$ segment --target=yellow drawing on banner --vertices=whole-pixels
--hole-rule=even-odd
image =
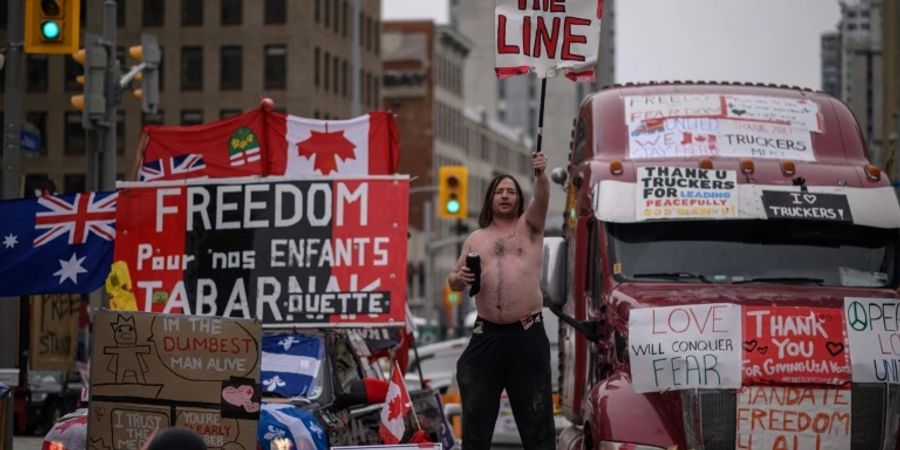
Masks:
[[[105,283],[107,293],[109,296],[109,301],[110,309],[117,310],[135,311],[138,309],[128,267],[126,261],[118,261],[112,264],[110,272]]]

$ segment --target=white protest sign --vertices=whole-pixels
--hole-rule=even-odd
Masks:
[[[851,391],[847,389],[818,389],[803,387],[765,386],[745,386],[738,391],[736,435],[736,449],[743,450],[806,449],[829,450],[843,450],[851,448]]]
[[[740,342],[742,330],[740,306],[732,304],[696,304],[683,306],[631,309],[629,319],[629,351],[632,380],[635,391],[640,393],[684,389],[735,389],[741,386],[741,364]]]
[[[788,159],[806,161],[815,161],[810,131],[785,125],[772,123],[732,120],[720,120],[721,124],[718,134],[718,142],[721,156],[776,159]]]
[[[717,219],[738,217],[738,200],[736,194],[736,171],[676,167],[637,167],[637,221],[674,218],[681,219]]]
[[[741,95],[727,95],[723,97],[726,105],[726,117],[743,120],[759,121],[785,125],[809,131],[822,132],[824,128],[823,118],[819,112],[819,107],[817,103],[803,99],[763,96]]]
[[[857,298],[847,297],[844,303],[844,311],[848,335],[852,370],[852,380],[856,383],[866,383],[875,382],[900,384],[900,300],[883,298]]]
[[[721,96],[714,94],[662,94],[658,95],[627,96],[623,97],[625,114],[625,122],[629,124],[640,124],[650,121],[676,117],[680,118],[703,117],[711,118],[722,117],[724,113]]]
[[[495,41],[496,73],[500,79],[533,71],[540,78],[554,77],[559,71],[568,70],[567,76],[576,79],[592,76],[599,48],[602,0],[496,0],[495,17]]]

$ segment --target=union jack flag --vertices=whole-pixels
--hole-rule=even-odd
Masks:
[[[85,242],[90,234],[92,233],[107,241],[115,241],[115,221],[117,193],[107,194],[91,192],[76,194],[72,202],[56,196],[45,196],[38,199],[39,210],[35,213],[35,232],[44,231],[33,240],[33,247],[39,247],[60,236],[67,234],[69,244],[80,244]]]
[[[139,172],[139,181],[145,181],[190,178],[182,175],[202,170],[206,168],[205,161],[202,155],[190,153],[169,158],[163,158],[143,163]]]

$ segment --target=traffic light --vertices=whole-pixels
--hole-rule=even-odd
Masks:
[[[457,305],[460,303],[462,292],[458,292],[454,291],[445,283],[444,288],[443,298],[445,307],[452,307]]]
[[[463,166],[441,166],[439,170],[439,177],[438,184],[439,188],[438,203],[439,201],[438,209],[439,217],[446,219],[463,219],[467,217],[467,184],[468,174],[467,167]]]
[[[143,67],[136,77],[140,82],[141,86],[133,91],[135,96],[141,99],[143,112],[151,114],[156,114],[159,101],[158,83],[159,75],[158,69],[161,59],[161,52],[155,36],[144,33],[141,37],[141,45],[129,47],[129,54],[135,59],[142,63]]]
[[[26,53],[45,54],[72,54],[79,48],[80,19],[80,6],[81,0],[26,0],[25,7],[25,28],[24,41]]]
[[[84,86],[82,94],[72,96],[70,101],[73,106],[82,112],[82,126],[86,129],[92,129],[94,123],[104,117],[106,110],[106,97],[107,49],[101,44],[99,36],[89,33],[85,33],[85,48],[80,49],[72,54],[73,59],[84,67],[84,74],[78,77],[77,81]]]

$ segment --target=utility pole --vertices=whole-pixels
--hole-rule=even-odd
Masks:
[[[7,33],[8,41],[5,64],[5,75],[4,122],[2,165],[2,194],[4,199],[18,198],[21,172],[20,130],[23,119],[23,76],[22,63],[23,55],[24,25],[23,0],[3,0],[8,2]],[[0,298],[0,369],[11,369],[18,366],[19,298]],[[13,402],[10,397],[0,403],[5,403],[5,430],[1,433],[4,437],[3,449],[12,449],[13,431]]]

